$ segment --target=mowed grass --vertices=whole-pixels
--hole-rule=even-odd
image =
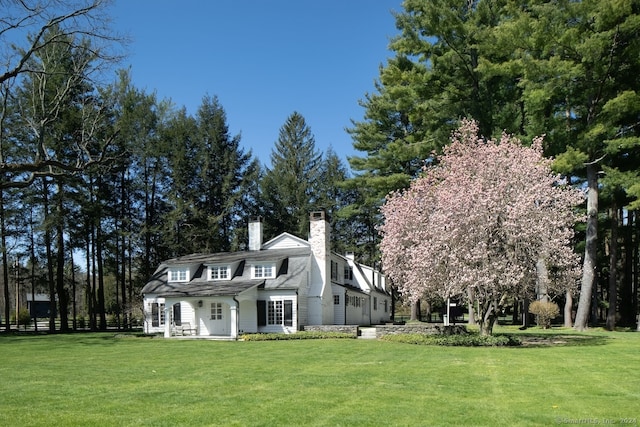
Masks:
[[[331,426],[523,426],[567,424],[587,420],[629,425],[640,419],[640,333],[589,331],[573,345],[508,348],[472,348],[421,346],[372,340],[317,340],[258,342],[234,342],[127,337],[113,333],[39,336],[0,336],[0,426],[267,426],[306,425]],[[554,334],[578,335],[570,330],[555,330]],[[528,333],[541,333],[533,328]]]

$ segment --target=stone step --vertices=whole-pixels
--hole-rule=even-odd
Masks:
[[[375,339],[377,338],[376,333],[376,328],[368,327],[366,328],[361,328],[359,329],[360,333],[358,338],[363,339]]]

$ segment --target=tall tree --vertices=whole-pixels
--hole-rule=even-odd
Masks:
[[[557,2],[530,1],[526,4],[511,2],[510,16],[516,17],[503,27],[496,46],[510,46],[514,61],[507,61],[503,67],[515,69],[521,78],[518,84],[522,91],[523,108],[526,113],[526,131],[530,134],[547,133],[547,153],[557,155],[556,168],[563,173],[583,177],[588,189],[586,241],[580,296],[575,323],[575,329],[582,330],[588,326],[596,278],[598,239],[598,194],[600,189],[599,176],[607,163],[614,168],[618,167],[615,157],[607,157],[607,149],[615,146],[622,156],[639,145],[637,115],[619,115],[616,126],[612,126],[608,112],[615,106],[628,105],[638,87],[637,75],[640,71],[640,1],[579,1],[564,0]]]
[[[318,181],[318,198],[316,206],[325,210],[331,223],[331,227],[333,250],[340,253],[353,252],[353,247],[348,245],[348,242],[352,242],[353,232],[352,225],[348,219],[339,215],[340,210],[349,205],[352,201],[352,192],[343,185],[349,174],[346,166],[333,149],[329,147],[323,157],[320,168],[320,178]]]
[[[350,187],[362,191],[355,205],[348,209],[356,218],[379,207],[388,193],[408,186],[411,180],[419,175],[426,159],[434,152],[440,152],[458,119],[466,117],[477,120],[483,135],[489,137],[504,130],[517,135],[521,134],[522,113],[518,98],[519,91],[512,76],[489,73],[482,67],[485,62],[498,60],[506,55],[488,45],[489,35],[500,22],[504,5],[503,0],[437,0],[433,1],[407,0],[403,2],[403,11],[396,14],[396,25],[400,32],[392,41],[389,47],[396,55],[380,68],[380,75],[373,94],[367,94],[361,104],[365,109],[364,120],[354,122],[349,131],[354,141],[354,148],[365,155],[349,157],[349,163],[356,173],[349,183]],[[379,218],[374,217],[367,222],[378,222]]]
[[[309,213],[320,201],[319,185],[321,176],[322,156],[315,147],[315,139],[303,116],[297,112],[293,112],[286,120],[279,132],[279,137],[271,154],[271,167],[267,167],[262,183],[262,197],[266,212],[265,227],[267,231],[275,235],[284,232],[289,232],[304,238],[308,235],[309,219]]]
[[[578,260],[570,245],[575,218],[571,207],[582,200],[581,192],[558,184],[559,177],[551,172],[550,161],[543,158],[541,139],[535,140],[531,148],[522,147],[520,140],[505,135],[498,141],[479,138],[477,125],[472,122],[464,122],[439,160],[439,165],[428,169],[424,176],[414,181],[408,190],[392,194],[383,208],[385,220],[382,230],[384,236],[381,246],[385,271],[397,286],[414,301],[430,291],[445,299],[452,297],[466,300],[472,290],[479,310],[477,318],[482,334],[490,334],[501,308],[515,297],[526,297],[534,294],[536,282],[536,267],[542,255],[551,269],[547,291],[557,295],[576,282],[579,275]]]
[[[208,232],[206,249],[213,252],[230,250],[232,242],[236,240],[235,235],[237,229],[246,222],[242,209],[245,188],[248,183],[247,176],[253,177],[257,170],[257,162],[253,160],[251,152],[245,152],[240,146],[240,134],[232,137],[229,133],[225,112],[217,97],[211,97],[205,96],[196,116],[196,124],[198,128],[198,141],[202,149],[200,177],[202,184],[200,189],[203,195],[198,209],[206,215],[205,225]]]
[[[182,110],[163,130],[163,138],[170,142],[169,164],[172,171],[169,198],[175,209],[167,215],[167,225],[174,254],[182,254],[190,252],[213,252],[230,250],[232,243],[241,240],[238,236],[245,228],[246,219],[242,209],[246,203],[245,189],[251,186],[259,171],[258,163],[240,147],[240,136],[230,137],[224,109],[216,97],[205,96],[195,118],[191,118]]]
[[[57,70],[52,62],[43,60],[50,53],[62,50],[84,52],[84,56],[77,56],[67,67],[68,74],[39,116],[37,123],[31,123],[37,130],[57,120],[68,93],[77,82],[85,80],[89,74],[96,74],[118,59],[114,48],[121,42],[108,27],[109,20],[105,13],[107,0],[59,0],[53,1],[27,0],[3,2],[3,18],[0,22],[0,43],[2,47],[3,67],[0,71],[0,84],[9,89],[21,86],[25,76],[29,79],[51,80],[56,77]],[[94,163],[103,161],[105,157],[102,149],[109,143],[110,139],[99,141],[89,138],[84,138],[85,134],[79,133],[77,139],[68,145],[68,150],[73,156],[59,158],[50,148],[46,139],[36,138],[20,142],[24,153],[19,157],[6,157],[0,165],[3,179],[0,183],[0,187],[27,187],[39,176],[51,176],[66,173],[75,173]],[[37,62],[50,67],[33,67],[36,56],[40,58]],[[19,42],[26,34],[30,34],[24,41]],[[10,91],[10,98],[15,95]]]

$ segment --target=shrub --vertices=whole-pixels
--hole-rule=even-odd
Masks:
[[[277,333],[266,333],[244,334],[240,337],[245,341],[261,341],[284,340],[320,339],[333,339],[356,338],[353,334],[338,332],[311,332],[302,331],[291,334]]]
[[[535,301],[529,305],[529,312],[537,316],[537,323],[541,328],[545,329],[549,329],[551,326],[551,322],[554,318],[558,316],[560,312],[558,305],[555,303],[543,301]]]
[[[411,344],[449,346],[466,346],[470,347],[485,346],[516,346],[522,343],[517,337],[503,335],[489,336],[484,336],[477,334],[455,335],[438,335],[416,334],[397,334],[395,335],[386,335],[381,338],[385,341],[398,342]]]
[[[30,325],[32,320],[31,317],[30,312],[25,308],[21,308],[18,313],[18,323],[26,329],[26,327]],[[11,321],[12,323],[16,323],[15,313],[12,313],[11,317]]]

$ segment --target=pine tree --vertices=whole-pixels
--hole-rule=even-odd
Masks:
[[[284,125],[280,128],[279,137],[271,154],[271,167],[266,169],[262,182],[262,198],[266,215],[265,222],[265,232],[275,235],[285,232],[289,232],[303,238],[307,237],[309,224],[309,212],[321,203],[319,185],[321,176],[322,156],[316,149],[314,137],[303,116],[294,111],[287,119]]]

